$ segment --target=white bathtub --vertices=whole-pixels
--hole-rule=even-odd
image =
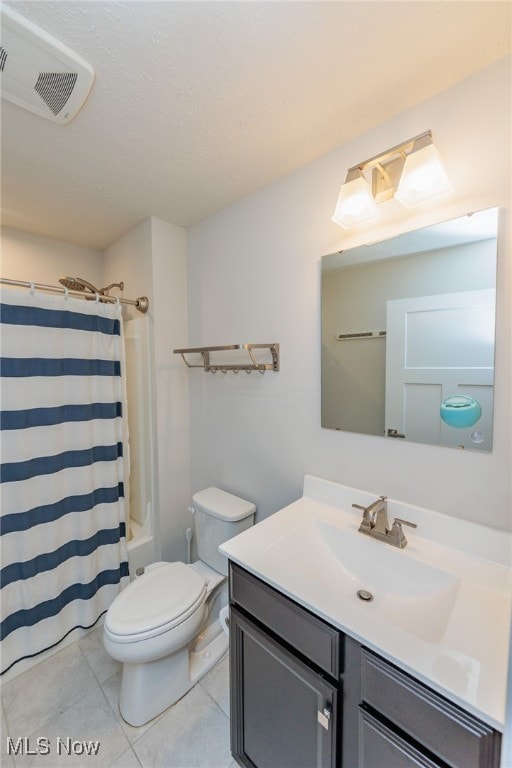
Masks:
[[[159,559],[156,552],[154,533],[152,525],[152,515],[150,505],[148,505],[144,525],[141,525],[133,519],[129,521],[127,546],[130,577],[134,578],[137,568],[143,567]]]

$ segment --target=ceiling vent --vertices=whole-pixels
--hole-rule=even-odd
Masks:
[[[93,84],[94,74],[92,67],[79,56],[43,30],[11,9],[2,4],[1,9],[1,30],[0,63],[1,96],[7,100],[40,116],[61,124],[69,123],[76,115],[84,103]]]

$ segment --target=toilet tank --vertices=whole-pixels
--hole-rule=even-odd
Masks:
[[[193,494],[193,504],[195,511],[196,541],[198,558],[220,573],[227,575],[228,571],[228,563],[226,557],[217,550],[220,545],[253,525],[256,508],[252,503],[215,487],[211,487]]]

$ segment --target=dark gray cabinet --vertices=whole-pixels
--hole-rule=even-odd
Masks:
[[[417,748],[380,720],[361,708],[359,712],[359,766],[366,768],[431,768],[444,768],[444,764],[433,760],[425,754],[423,750]]]
[[[242,765],[261,768],[335,768],[337,725],[337,688],[310,668],[236,610],[232,608],[230,619],[231,638],[236,659],[231,668],[234,681],[232,704],[232,753]]]
[[[344,634],[320,619],[291,600],[238,566],[230,565],[230,601],[287,646],[293,648],[294,652],[333,678],[338,680],[343,663]]]
[[[444,768],[499,768],[501,735],[484,723],[358,643],[237,565],[230,563],[230,607],[231,745],[233,755],[239,764],[248,768]]]
[[[359,754],[359,768],[374,768],[372,747],[377,741],[390,743],[382,729],[377,736],[375,722],[367,719],[366,712],[389,726],[389,732],[402,737],[400,744],[413,749],[419,747],[427,762],[413,762],[420,758],[409,756],[410,763],[401,761],[396,765],[438,765],[453,768],[498,768],[501,736],[492,728],[435,692],[398,668],[363,647],[361,653],[361,703]]]
[[[337,768],[339,721],[340,672],[343,661],[343,634],[236,565],[230,567],[230,602],[231,750],[238,763],[249,768]]]

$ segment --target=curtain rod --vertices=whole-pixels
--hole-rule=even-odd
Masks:
[[[149,306],[149,301],[147,297],[143,296],[134,300],[105,295],[86,293],[82,291],[67,289],[63,287],[10,279],[6,278],[0,278],[0,283],[15,286],[61,293],[66,293],[70,295],[90,300],[96,300],[114,303],[118,301],[122,304],[135,306],[141,313],[147,313]]]

